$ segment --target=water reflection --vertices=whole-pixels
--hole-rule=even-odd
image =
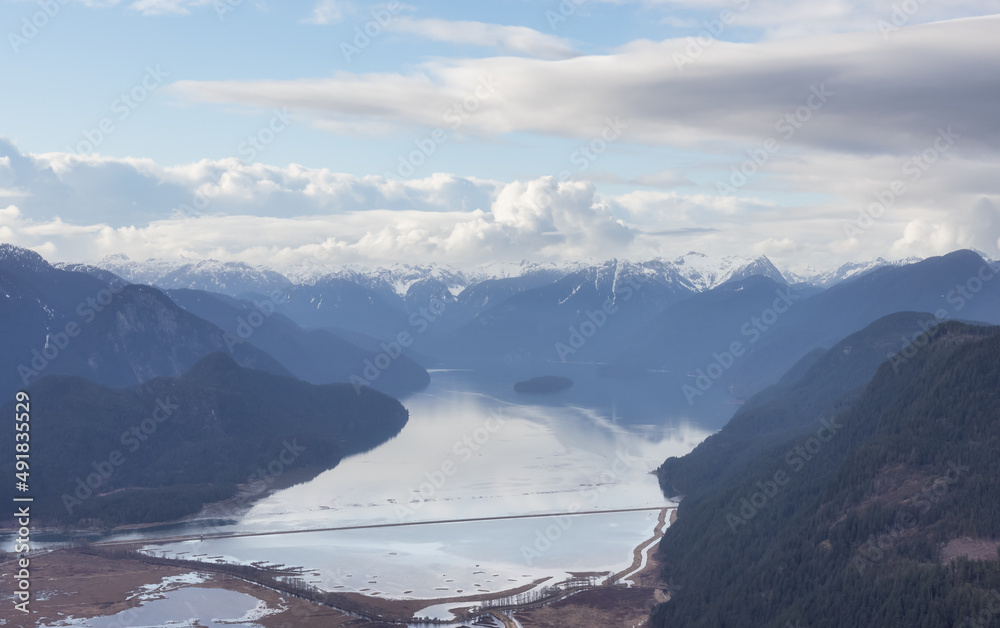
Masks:
[[[646,422],[638,414],[614,415],[615,408],[578,405],[570,390],[552,397],[518,397],[492,379],[481,381],[482,373],[459,371],[434,372],[430,389],[403,400],[410,412],[410,422],[396,438],[373,451],[350,458],[307,483],[283,490],[258,503],[238,525],[245,529],[299,529],[335,525],[383,523],[562,512],[581,502],[599,509],[650,507],[665,504],[652,472],[668,456],[684,455],[709,433],[686,419],[664,420],[656,407],[646,407]]]
[[[262,602],[247,594],[216,588],[188,587],[163,593],[161,598],[145,602],[140,606],[123,611],[115,615],[75,620],[62,620],[53,624],[44,624],[39,628],[119,628],[123,626],[169,626],[179,628],[262,628],[254,620],[260,618]]]
[[[559,365],[548,370],[434,371],[429,389],[401,400],[411,413],[408,425],[392,440],[371,451],[350,458],[308,482],[276,492],[232,520],[197,521],[171,528],[132,532],[115,538],[154,538],[172,534],[256,533],[297,531],[301,533],[179,542],[149,546],[150,551],[188,558],[297,565],[307,568],[306,581],[326,590],[396,598],[436,599],[506,591],[547,578],[551,583],[568,577],[569,572],[612,572],[629,566],[634,548],[652,535],[659,509],[667,505],[652,472],[666,457],[684,455],[719,426],[732,407],[700,405],[700,416],[670,402],[681,385],[664,374],[635,382],[594,377],[591,366]],[[550,396],[526,396],[513,393],[513,382],[540,374],[558,374],[574,378],[574,388]],[[406,526],[316,532],[320,528],[401,524]],[[639,508],[648,510],[568,516],[572,513]],[[456,519],[488,519],[445,524],[409,525]],[[547,515],[542,518],[487,520],[520,515]]]
[[[211,532],[267,532],[297,530],[310,532],[174,543],[150,548],[167,554],[245,562],[264,561],[307,567],[310,583],[329,591],[356,591],[367,595],[429,599],[505,591],[547,578],[557,582],[573,571],[615,572],[631,563],[633,549],[652,535],[659,509],[667,505],[652,472],[666,457],[685,454],[710,433],[688,418],[667,417],[655,403],[625,396],[615,382],[581,382],[568,391],[545,397],[523,397],[512,392],[513,375],[502,378],[475,371],[434,371],[430,388],[403,400],[410,412],[410,421],[396,438],[369,452],[355,456],[306,483],[282,490],[259,502],[235,524]],[[648,510],[569,516],[573,513],[641,508]],[[394,527],[315,531],[321,528],[374,525]],[[546,514],[541,518],[494,520],[490,518]],[[598,397],[610,405],[587,404]],[[461,522],[413,525],[454,520]]]

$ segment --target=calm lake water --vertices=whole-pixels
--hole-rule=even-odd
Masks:
[[[490,373],[460,370],[434,370],[430,388],[401,400],[410,412],[410,421],[397,437],[369,452],[355,456],[308,482],[281,490],[255,504],[242,518],[222,525],[188,524],[171,532],[190,534],[296,531],[300,533],[147,545],[149,552],[204,560],[263,561],[306,567],[306,580],[326,590],[383,596],[427,599],[501,591],[546,578],[563,581],[572,572],[616,572],[631,564],[634,548],[653,534],[659,508],[669,505],[651,472],[668,457],[686,454],[726,420],[731,407],[671,408],[659,401],[658,386],[678,386],[667,379],[624,382],[590,376],[591,367],[562,365],[559,371]],[[529,396],[513,393],[514,380],[552,372],[574,378],[574,388],[553,395]],[[427,525],[309,532],[318,528],[423,522]],[[541,514],[545,517],[452,523],[431,523],[445,520],[515,516]],[[647,508],[649,511],[566,516],[578,512]],[[164,536],[163,530],[117,538]]]
[[[543,578],[565,579],[569,572],[621,570],[632,561],[632,550],[653,533],[658,509],[668,505],[651,473],[666,457],[686,454],[710,433],[710,428],[628,395],[615,381],[576,377],[573,389],[550,396],[525,396],[512,393],[513,378],[471,371],[437,370],[428,390],[403,399],[411,420],[396,438],[365,454],[355,456],[306,483],[277,492],[256,504],[240,521],[208,532],[262,532],[543,514],[549,517],[301,533],[288,535],[218,539],[148,546],[153,552],[246,562],[263,560],[308,568],[307,580],[325,589],[398,597],[431,598],[509,589]],[[640,512],[567,516],[571,512],[650,508]]]

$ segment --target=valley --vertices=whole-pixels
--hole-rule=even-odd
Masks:
[[[303,580],[331,593],[384,600],[386,612],[418,614],[452,600],[455,607],[548,586],[586,572],[595,575],[595,585],[617,573],[622,577],[648,566],[649,540],[668,506],[651,472],[665,456],[689,451],[706,433],[685,422],[656,426],[646,414],[606,416],[611,407],[569,408],[559,401],[550,406],[516,402],[516,394],[487,375],[466,371],[438,370],[428,390],[403,399],[411,417],[398,436],[371,451],[347,457],[339,465],[308,482],[274,492],[254,503],[237,521],[198,523],[197,519],[170,527],[142,528],[92,538],[97,547],[135,547],[152,557],[236,563],[281,563],[303,567]],[[514,454],[535,463],[511,465]],[[613,404],[613,387],[605,386],[606,403]]]
[[[724,0],[562,0],[493,2],[308,0],[0,0],[8,44],[0,89],[0,628],[1000,628],[1000,80],[1000,0],[839,2]]]
[[[733,532],[779,523],[767,506],[815,475],[810,461],[846,429],[835,415],[857,403],[866,384],[887,368],[908,373],[925,355],[912,347],[986,341],[995,328],[952,322],[944,289],[965,275],[981,279],[963,298],[963,313],[999,323],[1000,286],[990,283],[994,266],[971,252],[960,252],[907,265],[883,265],[831,288],[785,283],[780,272],[760,260],[738,269],[701,292],[677,267],[647,263],[575,268],[554,282],[548,268],[544,279],[494,278],[460,289],[423,286],[435,304],[374,291],[362,274],[235,297],[184,286],[164,292],[145,286],[119,286],[30,384],[36,483],[47,488],[33,506],[33,572],[55,583],[65,579],[103,599],[126,581],[80,581],[88,563],[98,572],[119,561],[153,588],[143,597],[99,608],[83,602],[79,591],[51,584],[35,604],[56,614],[40,625],[114,625],[119,614],[182,621],[184,604],[231,604],[235,625],[270,626],[296,612],[303,625],[324,619],[349,625],[495,625],[548,626],[572,616],[581,624],[658,622],[690,605],[687,584],[700,570],[685,560],[710,562],[724,542],[693,557],[677,543],[718,525],[720,511]],[[24,313],[40,302],[57,329],[71,321],[76,297],[114,279],[98,268],[57,269],[28,253],[19,253],[5,276],[37,291],[13,306]],[[754,496],[727,509],[719,501],[777,449],[797,452],[760,481],[763,504]],[[914,287],[878,306],[856,307],[901,281]],[[310,289],[314,311],[304,314],[291,292]],[[246,281],[273,284],[277,275],[240,270]],[[182,337],[204,339],[185,354],[170,348]],[[962,547],[993,547],[984,539],[949,545],[958,557]],[[49,285],[77,286],[75,294],[36,292]],[[338,306],[321,316],[335,324],[314,328],[323,302]],[[814,435],[816,450],[783,442]],[[382,279],[392,291],[419,286]],[[890,310],[936,306],[934,314]],[[493,306],[484,291],[507,295]],[[686,284],[687,296],[664,288]]]

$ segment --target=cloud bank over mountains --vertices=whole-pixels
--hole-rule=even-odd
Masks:
[[[758,42],[735,42],[698,34],[659,41],[637,40],[601,53],[585,53],[569,38],[486,23],[398,16],[392,37],[418,36],[458,45],[472,38],[504,56],[434,58],[391,71],[336,71],[325,77],[174,81],[161,89],[186,108],[294,111],[295,123],[321,135],[410,137],[401,158],[422,167],[361,175],[294,164],[276,165],[232,157],[166,165],[149,158],[28,152],[0,138],[0,239],[27,246],[57,260],[94,260],[117,251],[138,258],[181,256],[280,264],[311,257],[328,264],[433,261],[462,265],[504,260],[672,256],[686,252],[764,254],[784,265],[832,269],[847,260],[934,255],[968,246],[996,258],[1000,252],[1000,120],[994,110],[1000,91],[1000,15],[921,24],[954,14],[916,1],[914,11],[892,18],[896,3],[833,3],[821,11],[793,3]],[[441,173],[439,156],[420,148],[442,128],[457,151],[481,155],[502,143],[528,137],[574,144],[549,172],[535,168],[521,178]],[[646,0],[649,11],[677,7],[718,13],[727,28],[763,27],[779,5],[762,0],[741,10],[742,3]],[[802,12],[831,22],[821,35],[795,37],[792,18]],[[989,1],[951,6],[960,16],[1000,9]],[[143,4],[149,11],[184,13],[199,2]]]
[[[993,255],[1000,232],[1000,210],[986,197],[944,215],[934,211],[894,216],[892,207],[854,238],[846,236],[844,212],[825,207],[782,208],[751,198],[650,190],[605,196],[589,182],[542,177],[528,181],[499,182],[439,174],[403,182],[377,175],[362,177],[293,165],[282,168],[230,159],[163,168],[150,161],[75,156],[63,154],[25,155],[3,143],[0,162],[0,239],[34,249],[57,261],[92,261],[120,251],[140,260],[147,257],[237,259],[280,266],[315,260],[325,264],[439,261],[462,266],[494,261],[629,258],[671,257],[693,249],[715,254],[764,254],[793,266],[835,267],[845,257],[875,257],[889,250],[898,256],[934,254],[969,246]]]

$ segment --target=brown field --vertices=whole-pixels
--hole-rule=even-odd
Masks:
[[[512,596],[527,591],[544,582],[550,578],[543,578],[535,581],[530,584],[496,593],[449,597],[445,598],[410,600],[403,600],[374,597],[352,592],[340,594],[347,598],[363,601],[367,605],[388,613],[402,613],[407,616],[411,616],[418,611],[429,606],[447,603],[454,603],[456,608],[473,606],[480,601],[502,597]]]
[[[149,564],[129,559],[108,559],[60,550],[31,557],[32,587],[36,593],[44,591],[51,596],[46,600],[31,601],[32,621],[23,625],[36,625],[68,617],[85,618],[112,615],[136,606],[138,602],[126,602],[126,597],[141,586],[159,583],[163,578],[191,573],[187,570]],[[320,628],[324,627],[389,628],[389,625],[353,619],[335,610],[294,598],[227,576],[211,575],[211,581],[197,586],[205,588],[221,588],[248,594],[265,601],[270,608],[286,608],[283,612],[263,618],[258,622],[266,628]],[[0,565],[0,572],[7,573],[14,567],[13,561]]]
[[[631,628],[645,622],[654,603],[654,590],[645,587],[619,588],[606,587],[580,593],[548,606],[517,612],[515,616],[525,628],[563,628],[570,626],[577,628]]]
[[[190,573],[190,569],[150,563],[128,558],[111,559],[64,549],[31,557],[32,589],[35,593],[46,592],[47,600],[32,600],[32,626],[69,617],[85,618],[112,615],[139,605],[137,601],[124,601],[140,587],[158,583],[167,577]],[[643,624],[654,602],[665,599],[659,583],[659,566],[654,547],[644,570],[631,578],[637,585],[631,588],[602,587],[577,593],[552,604],[517,612],[516,617],[525,628],[540,628],[572,626],[582,628],[629,628]],[[287,595],[225,574],[207,572],[202,573],[210,580],[196,587],[224,589],[248,594],[266,602],[269,608],[283,610],[256,621],[266,628],[348,628],[390,628],[388,624],[353,618],[337,610]],[[362,596],[367,604],[398,616],[410,616],[424,607],[453,601],[456,607],[471,605],[480,600],[510,595],[532,588],[533,584],[497,594],[422,600],[396,600]],[[0,572],[9,576],[15,565],[11,560],[0,564]]]
[[[46,620],[56,620],[61,616],[90,617],[118,613],[132,606],[124,601],[130,592],[143,585],[159,583],[164,577],[180,575],[185,571],[163,567],[153,567],[134,561],[107,560],[103,559],[85,560],[67,552],[58,551],[31,557],[32,590],[36,593],[43,592],[51,593],[51,598],[44,601],[32,600],[30,608],[38,614],[34,616],[36,624]],[[0,567],[0,572],[8,573],[15,565],[11,560]]]
[[[998,550],[1000,546],[1000,540],[963,537],[952,540],[944,545],[941,550],[941,563],[947,564],[956,559],[963,556],[973,560],[999,560]]]

